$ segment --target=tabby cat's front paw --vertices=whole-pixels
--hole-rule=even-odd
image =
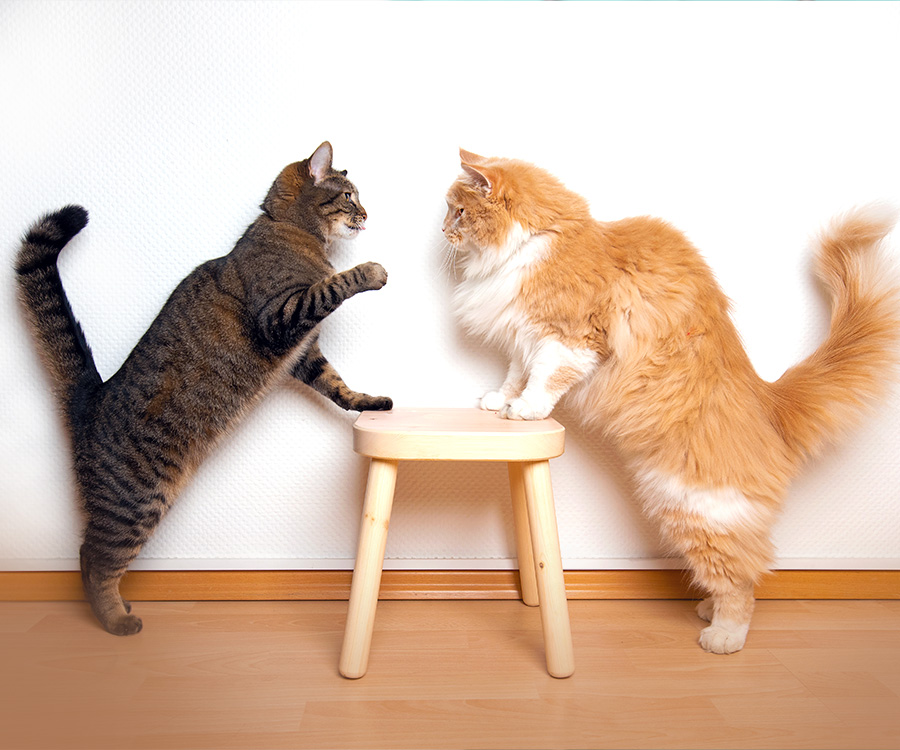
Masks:
[[[503,405],[499,412],[501,418],[516,420],[540,420],[548,417],[553,407],[543,404],[536,404],[521,397],[514,399]]]
[[[360,394],[353,406],[354,410],[359,411],[387,411],[393,409],[393,404],[392,399],[388,397],[370,396],[366,394]]]
[[[377,290],[382,288],[387,282],[388,275],[385,269],[378,262],[367,262],[357,266],[358,270],[362,273],[364,280],[362,287],[365,290]]]

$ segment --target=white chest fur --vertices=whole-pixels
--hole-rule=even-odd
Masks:
[[[503,247],[474,250],[463,266],[463,277],[453,294],[453,304],[457,317],[468,332],[478,335],[493,343],[513,347],[516,341],[531,325],[521,306],[520,294],[523,281],[529,276],[535,265],[545,258],[549,247],[549,239],[542,235],[531,235],[516,224]]]

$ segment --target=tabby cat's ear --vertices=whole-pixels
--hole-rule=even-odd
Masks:
[[[481,189],[485,194],[489,194],[492,189],[492,181],[486,173],[486,170],[480,170],[466,163],[462,163],[462,168],[467,175],[474,181],[475,187]]]
[[[331,144],[326,140],[318,147],[309,159],[309,172],[315,183],[318,184],[328,176],[331,171],[333,152]]]

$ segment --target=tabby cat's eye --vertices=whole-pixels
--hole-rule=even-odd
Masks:
[[[348,201],[352,199],[352,195],[350,192],[346,192],[345,191],[344,196]]]

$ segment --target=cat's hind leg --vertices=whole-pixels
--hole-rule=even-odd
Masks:
[[[699,644],[707,652],[719,654],[729,654],[741,650],[745,644],[755,603],[752,582],[746,582],[741,585],[736,585],[726,592],[721,592],[712,598],[711,613],[705,607],[703,614],[712,614],[709,625],[700,632]]]
[[[122,598],[119,592],[119,585],[127,569],[127,562],[124,566],[113,562],[108,556],[99,554],[86,543],[81,547],[81,568],[83,588],[94,615],[107,632],[116,635],[134,635],[142,630],[142,620],[131,612],[131,604]]]
[[[702,522],[692,535],[692,539],[684,553],[696,583],[709,592],[709,596],[697,605],[697,615],[710,623],[701,631],[699,642],[702,648],[710,653],[727,654],[741,650],[745,644],[755,604],[754,584],[767,571],[771,547],[766,533],[761,528],[752,532],[745,528],[733,529],[725,533],[712,530],[708,523]]]
[[[108,632],[115,635],[130,635],[138,633],[142,627],[142,620],[132,613],[131,603],[121,597],[120,583],[128,568],[158,525],[168,505],[162,492],[149,495],[125,498],[93,497],[85,504],[88,518],[80,553],[82,580],[85,595],[97,619]]]
[[[713,598],[710,596],[697,603],[696,607],[696,611],[699,618],[707,622],[712,622],[714,611],[714,605]]]
[[[644,472],[640,477],[645,513],[659,523],[660,532],[666,546],[683,556],[693,575],[694,582],[710,595],[696,606],[698,615],[710,623],[701,633],[699,643],[708,652],[723,654],[739,651],[745,644],[754,607],[754,585],[769,568],[772,556],[769,530],[773,515],[768,505],[750,499],[739,491],[731,488],[704,489],[687,486],[674,478],[655,472]]]

